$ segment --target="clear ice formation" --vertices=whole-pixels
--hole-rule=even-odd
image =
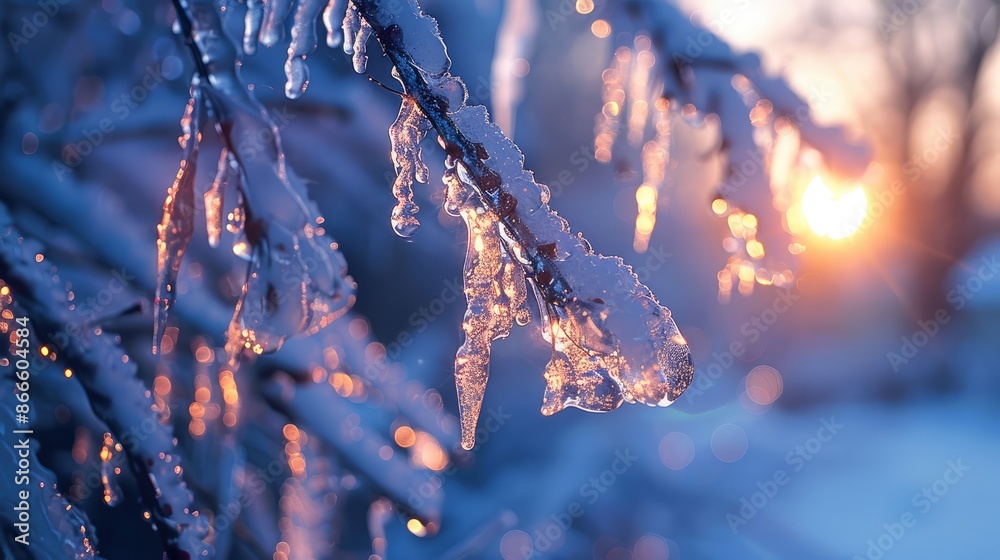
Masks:
[[[596,412],[613,410],[625,402],[665,407],[677,399],[694,377],[690,353],[667,308],[663,307],[620,258],[597,255],[583,236],[572,232],[567,222],[548,207],[549,190],[524,169],[522,152],[489,120],[485,107],[465,105],[467,95],[462,80],[450,75],[450,63],[433,19],[424,15],[412,1],[392,9],[375,0],[354,0],[349,6],[347,19],[368,24],[395,67],[394,74],[406,90],[399,118],[408,114],[408,104],[415,103],[438,134],[447,155],[445,181],[447,189],[446,209],[463,217],[470,236],[464,276],[468,307],[463,325],[465,340],[456,357],[455,369],[462,425],[462,446],[470,450],[474,445],[475,430],[488,376],[491,341],[507,336],[514,322],[524,324],[528,317],[523,306],[529,284],[540,309],[543,336],[552,346],[552,358],[545,370],[546,388],[541,412],[549,415],[570,406]]]
[[[354,284],[336,244],[325,233],[324,220],[308,197],[304,183],[286,165],[279,130],[237,75],[236,50],[224,33],[216,7],[211,0],[188,1],[180,24],[190,26],[191,48],[199,65],[191,86],[192,96],[182,122],[182,162],[177,176],[168,193],[158,231],[159,278],[155,309],[154,353],[158,347],[175,294],[176,281],[183,255],[194,229],[194,187],[199,141],[211,122],[224,146],[215,180],[205,196],[209,243],[218,244],[222,231],[223,193],[230,188],[237,193],[237,204],[229,214],[227,229],[234,234],[233,252],[249,261],[247,278],[227,334],[227,351],[232,358],[246,349],[257,354],[276,350],[289,335],[314,333],[345,312],[354,301]],[[280,12],[262,15],[262,43],[280,40],[281,34],[274,30]],[[247,21],[256,26],[254,3],[250,3]],[[299,31],[293,31],[293,44]]]
[[[669,313],[619,258],[600,256],[548,206],[549,190],[524,169],[521,151],[489,119],[484,107],[466,105],[467,91],[462,81],[450,74],[450,61],[434,20],[423,14],[415,0],[330,0],[322,14],[329,46],[341,44],[337,22],[342,22],[344,52],[353,56],[355,71],[364,73],[368,64],[367,41],[374,35],[394,67],[393,74],[405,89],[399,115],[390,129],[393,162],[398,175],[392,189],[397,201],[390,218],[394,231],[401,236],[413,235],[418,225],[411,184],[427,181],[427,169],[421,158],[420,143],[432,128],[446,152],[446,210],[464,219],[470,236],[464,275],[468,307],[463,324],[465,339],[456,356],[455,369],[462,427],[462,445],[471,450],[488,374],[491,341],[507,336],[514,323],[525,324],[530,317],[524,305],[530,285],[539,307],[544,339],[552,346],[552,358],[545,370],[546,388],[541,411],[549,415],[570,406],[592,411],[610,411],[625,402],[664,406],[674,401],[690,383],[694,373],[688,348]],[[263,3],[249,2],[244,47],[249,55],[259,42],[280,36],[280,30],[269,29],[294,10],[293,43],[297,28],[310,25],[303,14],[315,14],[319,9],[310,0],[279,0]],[[286,70],[289,96],[300,94],[306,82],[300,76],[305,53],[313,47],[303,41],[290,48]],[[314,41],[314,37],[301,28],[298,36]]]

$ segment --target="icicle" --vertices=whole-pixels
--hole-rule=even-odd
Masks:
[[[282,518],[278,525],[281,531],[281,541],[287,544],[287,559],[292,560],[308,560],[325,557],[336,545],[336,518],[344,509],[343,501],[344,495],[337,467],[317,438],[307,435],[305,431],[292,424],[286,424],[283,431],[286,439],[285,453],[292,476],[286,479],[280,488],[281,496],[279,502]]]
[[[368,531],[372,541],[372,554],[368,560],[386,560],[388,545],[386,531],[385,527],[392,518],[393,506],[392,502],[384,498],[379,498],[374,501],[369,508],[367,518]]]
[[[462,431],[462,446],[470,451],[474,446],[476,427],[488,378],[492,341],[507,337],[515,323],[524,326],[529,318],[524,302],[526,291],[525,278],[521,266],[511,262],[501,244],[494,215],[478,214],[477,208],[469,207],[463,212],[470,232],[470,243],[465,268],[465,289],[468,305],[463,323],[464,342],[456,354],[455,371]]]
[[[224,203],[224,194],[230,183],[239,183],[239,174],[235,163],[230,156],[227,148],[222,148],[216,176],[211,187],[204,195],[207,233],[209,245],[214,248],[219,245],[224,221],[222,208]]]
[[[327,45],[332,48],[339,47],[343,39],[343,29],[339,23],[343,19],[340,14],[345,13],[346,3],[347,0],[330,0],[323,13],[323,19],[324,25],[327,31]]]
[[[346,55],[353,55],[355,51],[355,40],[360,31],[362,25],[362,21],[359,13],[353,1],[349,1],[342,21],[343,39],[343,49]]]
[[[474,448],[476,427],[488,378],[492,341],[508,336],[514,324],[526,325],[529,317],[525,303],[527,291],[523,267],[511,259],[500,236],[500,227],[495,213],[480,208],[470,189],[461,182],[453,170],[447,170],[444,179],[448,188],[446,205],[453,209],[457,208],[466,225],[469,237],[463,277],[467,306],[462,328],[465,340],[456,355],[455,372],[462,432],[462,446],[466,449]]]
[[[306,56],[314,50],[317,44],[316,25],[316,19],[324,5],[324,0],[299,0],[294,16],[291,32],[291,41],[287,52],[288,56],[285,66],[286,82],[285,90],[286,96],[292,99],[300,97],[306,90],[309,80],[309,70],[305,60]]]
[[[264,4],[264,9],[263,22],[260,31],[260,43],[267,47],[270,47],[280,42],[284,37],[285,28],[284,22],[288,15],[295,0],[266,0]]]
[[[260,29],[263,21],[265,0],[247,0],[247,9],[245,17],[245,26],[243,42],[243,51],[248,55],[252,55],[256,53],[259,40]]]
[[[629,107],[628,130],[628,140],[631,145],[637,147],[642,145],[649,113],[650,81],[651,70],[655,63],[655,55],[650,51],[651,43],[650,37],[643,35],[638,35],[634,41],[634,60],[631,66],[631,72],[628,78],[628,101]]]
[[[344,43],[343,47],[346,54],[352,55],[355,72],[360,74],[365,73],[368,59],[366,52],[366,45],[372,33],[372,29],[368,22],[361,17],[354,2],[352,1],[348,3],[343,22]]]
[[[176,296],[175,285],[180,265],[194,229],[194,192],[199,144],[201,137],[204,102],[199,78],[192,79],[191,96],[181,123],[183,134],[180,140],[183,153],[179,171],[166,197],[161,223],[157,226],[158,236],[158,280],[154,310],[154,330],[153,353],[157,352],[167,322],[169,310]]]
[[[636,191],[637,212],[633,248],[640,254],[648,249],[649,240],[655,224],[660,195],[665,182],[667,166],[669,162],[670,121],[669,102],[664,99],[658,99],[655,103],[656,118],[655,120],[656,136],[644,144],[641,152],[643,175],[642,182]]]
[[[396,234],[402,237],[411,237],[420,225],[416,215],[419,210],[413,199],[412,185],[415,180],[421,183],[428,183],[428,169],[422,158],[420,143],[432,127],[411,97],[404,96],[397,118],[389,128],[389,134],[391,142],[391,157],[397,173],[392,190],[397,202],[391,213],[391,224]]]
[[[517,106],[521,102],[524,92],[524,80],[527,68],[518,68],[519,63],[526,65],[534,50],[536,36],[542,14],[537,0],[512,0],[503,3],[503,14],[497,34],[494,56],[491,66],[492,77],[497,85],[491,92],[491,104],[496,122],[508,136],[513,137]]]

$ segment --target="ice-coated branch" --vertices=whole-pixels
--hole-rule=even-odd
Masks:
[[[86,392],[94,412],[123,446],[142,497],[163,541],[167,557],[173,560],[212,558],[213,550],[205,541],[208,525],[193,507],[192,496],[182,478],[183,468],[170,427],[161,424],[153,410],[153,402],[146,387],[136,376],[136,367],[115,341],[98,326],[81,324],[78,314],[69,307],[65,291],[55,285],[51,276],[34,258],[42,248],[19,235],[5,206],[0,205],[0,265],[5,271],[5,280],[18,301],[26,310],[36,332],[49,338],[57,350],[58,358],[72,370]],[[69,337],[68,332],[80,333]]]
[[[247,279],[227,333],[227,350],[232,358],[243,349],[259,354],[277,349],[290,334],[313,334],[344,313],[353,304],[355,287],[336,244],[325,234],[324,220],[308,197],[305,185],[286,164],[278,128],[238,75],[236,49],[224,32],[219,12],[214,0],[174,0],[180,28],[197,66],[191,85],[191,97],[182,124],[181,144],[184,151],[180,169],[167,197],[159,233],[159,279],[157,289],[154,349],[159,343],[173,301],[177,272],[193,230],[195,174],[200,138],[211,120],[223,147],[214,184],[205,196],[210,242],[217,243],[222,233],[223,192],[233,186],[239,198],[226,227],[235,237],[233,252],[249,261]]]
[[[657,54],[655,74],[661,78],[660,91],[662,97],[675,100],[681,105],[691,103],[701,112],[713,113],[730,99],[739,102],[740,114],[725,118],[720,115],[724,137],[752,129],[753,122],[762,119],[764,115],[745,118],[748,109],[744,101],[765,101],[760,111],[770,113],[771,122],[785,116],[798,131],[803,142],[821,151],[827,164],[840,173],[850,176],[858,176],[864,172],[870,160],[870,152],[867,146],[852,142],[842,127],[817,125],[812,119],[809,103],[795,92],[783,78],[770,75],[763,69],[759,55],[752,53],[735,53],[729,45],[709,31],[696,25],[673,4],[656,0],[621,0],[611,5],[618,8],[617,22],[631,21],[631,25],[625,30],[637,34],[647,33]],[[732,96],[728,93],[744,94],[752,90],[751,96]]]
[[[423,14],[415,1],[351,0],[344,21],[348,38],[363,36],[367,25],[394,67],[394,74],[406,90],[403,104],[415,103],[436,133],[446,153],[449,210],[465,217],[471,243],[466,268],[466,292],[469,305],[463,329],[467,340],[456,359],[456,376],[462,420],[463,446],[472,448],[488,370],[488,356],[484,350],[494,338],[505,336],[518,312],[529,279],[538,301],[546,339],[553,345],[553,357],[544,373],[548,383],[542,411],[549,415],[569,405],[595,411],[612,410],[625,401],[665,406],[674,401],[690,383],[693,373],[689,350],[667,310],[620,259],[596,255],[582,235],[574,235],[566,222],[548,207],[549,191],[524,169],[522,152],[488,118],[485,108],[467,106],[465,83],[450,74],[450,61],[433,19]],[[365,43],[355,40],[355,57]]]
[[[660,140],[669,129],[671,115],[678,113],[690,119],[695,113],[716,115],[721,137],[719,150],[727,161],[714,210],[728,219],[732,237],[726,248],[733,254],[719,276],[721,296],[726,296],[734,281],[740,281],[740,291],[751,290],[754,283],[787,285],[794,278],[787,261],[803,249],[782,227],[781,206],[772,192],[785,189],[784,179],[799,156],[800,143],[821,153],[826,172],[847,178],[860,178],[870,161],[868,147],[851,142],[842,128],[820,126],[813,121],[808,103],[793,91],[783,78],[767,75],[757,54],[735,52],[716,35],[692,23],[677,7],[659,0],[618,0],[605,5],[600,23],[609,27],[602,32],[616,39],[611,64],[603,73],[603,105],[595,131],[595,156],[602,161],[608,161],[619,134],[627,135],[628,143],[642,150],[643,179],[636,195],[639,209],[636,227],[637,249],[652,230],[655,220],[657,194],[663,184],[662,174],[650,173],[650,169],[663,169],[669,157],[669,146]],[[649,139],[648,128],[654,128],[656,137]],[[826,101],[817,95],[814,104]]]

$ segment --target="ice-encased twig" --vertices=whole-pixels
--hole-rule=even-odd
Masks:
[[[346,265],[334,242],[326,235],[322,217],[308,197],[305,185],[286,164],[279,129],[238,76],[236,49],[225,34],[214,0],[175,0],[179,25],[198,68],[192,80],[192,105],[196,109],[203,104],[227,153],[220,160],[219,176],[234,176],[240,197],[234,252],[249,260],[247,279],[227,333],[227,351],[232,359],[244,349],[259,354],[277,349],[290,334],[312,334],[345,312],[354,301],[354,281],[346,274]],[[161,246],[187,245],[194,214],[178,212],[189,198],[193,200],[193,189],[175,187],[168,196],[161,227]],[[287,9],[266,3],[262,34],[275,35]],[[162,282],[157,298],[158,307],[169,306],[174,296],[169,283]],[[190,168],[192,182],[195,153],[186,153],[178,183]],[[218,219],[215,189],[209,195],[212,224]],[[161,269],[176,270],[175,262],[161,258]],[[187,125],[184,135],[189,138],[196,128]],[[164,235],[175,230],[186,235]],[[180,199],[173,191],[177,190],[185,196]],[[165,317],[156,321],[161,327]]]
[[[763,99],[770,100],[776,116],[787,116],[800,131],[804,141],[823,152],[824,159],[837,170],[846,175],[857,176],[864,172],[870,160],[870,150],[866,145],[850,142],[843,127],[818,125],[811,119],[809,103],[794,92],[784,79],[768,75],[762,66],[760,57],[753,53],[736,54],[729,45],[709,31],[697,26],[675,6],[669,3],[652,0],[620,0],[622,14],[633,19],[634,24],[651,32],[654,46],[658,49],[657,74],[668,78],[662,89],[664,97],[676,97],[682,103],[693,103],[698,110],[712,111],[707,106],[713,92],[735,91],[731,84],[733,75],[741,75],[747,78]],[[747,129],[751,126],[748,119],[723,119],[724,127]],[[723,70],[724,76],[699,78],[699,71],[709,69]],[[689,37],[698,37],[699,49],[691,51]]]
[[[53,283],[51,277],[35,260],[39,247],[29,249],[16,231],[5,206],[0,205],[0,263],[7,272],[5,279],[32,321],[34,332],[48,334],[58,351],[59,359],[73,370],[85,390],[94,411],[122,444],[142,497],[163,540],[166,554],[172,559],[207,559],[213,556],[213,548],[204,541],[208,531],[207,522],[194,510],[192,496],[182,478],[182,466],[170,427],[161,424],[153,411],[153,403],[148,391],[136,375],[136,368],[117,343],[97,327],[81,324],[76,312],[70,310],[65,292]],[[79,333],[69,337],[68,332]]]
[[[718,194],[728,204],[719,213],[740,221],[746,214],[749,227],[737,226],[733,236],[740,246],[720,274],[720,297],[725,279],[736,275],[742,266],[749,268],[759,283],[787,285],[794,279],[788,263],[794,260],[792,237],[782,228],[782,219],[772,193],[774,162],[772,145],[793,128],[803,143],[821,152],[826,169],[837,175],[850,178],[861,177],[870,161],[869,147],[851,141],[842,127],[817,125],[812,118],[809,103],[794,92],[785,80],[765,73],[759,56],[753,53],[738,53],[713,33],[696,25],[672,3],[655,0],[617,0],[604,7],[618,45],[610,67],[605,72],[605,86],[624,83],[629,90],[628,77],[652,72],[654,89],[629,92],[629,105],[653,103],[656,98],[669,99],[671,108],[695,109],[701,114],[717,114],[721,138],[720,151],[727,161]],[[595,142],[598,156],[609,157],[615,134],[608,132],[607,119],[600,118]],[[620,59],[632,53],[635,42],[632,70],[621,68]],[[645,67],[637,60],[643,49],[653,53]],[[771,140],[761,142],[765,126],[769,124]],[[826,102],[821,93],[810,100],[816,105]],[[613,99],[606,97],[605,112]],[[624,91],[617,98],[625,100]],[[647,123],[636,120],[644,128]]]
[[[394,74],[434,127],[447,154],[449,167],[456,167],[460,180],[474,190],[485,210],[495,213],[504,249],[519,261],[537,294],[543,316],[549,319],[544,331],[553,344],[553,363],[561,366],[549,369],[545,411],[551,413],[568,406],[608,411],[624,401],[668,406],[686,389],[693,375],[689,351],[669,313],[621,260],[595,254],[586,240],[572,233],[567,223],[548,207],[549,189],[535,182],[532,174],[523,168],[523,157],[518,148],[489,120],[485,108],[465,106],[466,94],[463,82],[449,73],[450,62],[433,18],[424,15],[415,1],[383,2],[376,0],[354,0],[348,10],[357,9],[359,15],[370,27],[394,67]],[[462,407],[463,447],[473,446],[476,420],[470,407]],[[477,387],[473,396],[481,402],[484,387]]]

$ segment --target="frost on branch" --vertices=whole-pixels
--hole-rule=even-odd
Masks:
[[[194,185],[199,141],[210,120],[223,146],[215,182],[204,196],[210,243],[219,243],[224,193],[231,185],[237,198],[226,227],[234,236],[233,253],[249,261],[247,279],[227,333],[227,350],[232,358],[244,348],[258,354],[277,349],[290,334],[313,334],[343,313],[353,302],[354,285],[335,243],[325,234],[322,217],[308,197],[304,183],[286,165],[278,127],[239,79],[235,49],[225,35],[217,9],[211,0],[177,1],[180,26],[198,67],[191,84],[191,99],[182,122],[183,159],[176,179],[168,193],[159,230],[159,280],[157,289],[154,350],[161,340],[174,293],[178,269],[194,228]],[[278,2],[264,15],[262,35],[264,44],[279,40],[283,12]],[[293,32],[293,44],[304,31]]]
[[[540,309],[544,335],[554,352],[546,373],[547,387],[542,412],[552,414],[570,405],[592,411],[610,411],[625,402],[665,406],[677,399],[694,376],[689,350],[667,310],[620,259],[596,255],[582,235],[574,235],[566,222],[548,207],[549,190],[523,168],[523,155],[489,118],[483,106],[466,106],[466,89],[461,80],[449,74],[450,64],[434,20],[424,15],[414,1],[390,6],[370,0],[357,0],[348,5],[347,21],[357,17],[369,25],[394,67],[394,74],[407,91],[400,114],[405,116],[411,97],[438,134],[447,156],[448,207],[466,220],[470,242],[465,269],[466,294],[469,305],[463,329],[467,337],[455,360],[464,447],[472,448],[488,372],[490,341],[508,335],[513,319],[526,320],[522,305],[530,282]]]
[[[608,4],[595,14],[615,41],[611,64],[603,73],[603,105],[595,127],[595,158],[609,162],[620,134],[626,135],[629,144],[639,150],[644,175],[636,193],[638,209],[635,232],[635,249],[643,251],[655,224],[657,201],[666,182],[650,170],[662,170],[669,159],[668,137],[671,115],[677,114],[697,124],[710,120],[719,124],[720,135],[719,152],[727,158],[724,177],[712,207],[715,213],[727,218],[730,234],[723,245],[731,256],[719,274],[720,299],[726,300],[735,284],[741,293],[751,293],[754,284],[788,285],[793,279],[791,261],[805,248],[782,227],[782,213],[788,209],[787,179],[793,167],[818,167],[805,157],[816,155],[800,148],[800,143],[821,153],[825,167],[810,170],[815,173],[828,171],[846,177],[860,177],[869,161],[868,148],[850,143],[841,128],[817,126],[811,119],[807,102],[794,93],[782,79],[765,75],[757,54],[736,54],[721,39],[691,23],[689,18],[667,2],[648,0],[622,0]],[[704,121],[694,120],[699,114],[705,116]]]
[[[153,402],[149,392],[137,376],[137,368],[114,339],[98,326],[83,323],[80,312],[70,305],[65,291],[54,284],[50,272],[35,260],[42,247],[19,235],[5,206],[0,205],[0,269],[5,271],[5,280],[31,319],[33,333],[49,333],[58,347],[57,359],[68,367],[84,390],[96,415],[122,444],[142,498],[164,543],[168,558],[211,558],[214,550],[205,541],[208,531],[207,521],[193,508],[193,498],[182,477],[183,469],[171,428],[162,424],[153,410]]]

